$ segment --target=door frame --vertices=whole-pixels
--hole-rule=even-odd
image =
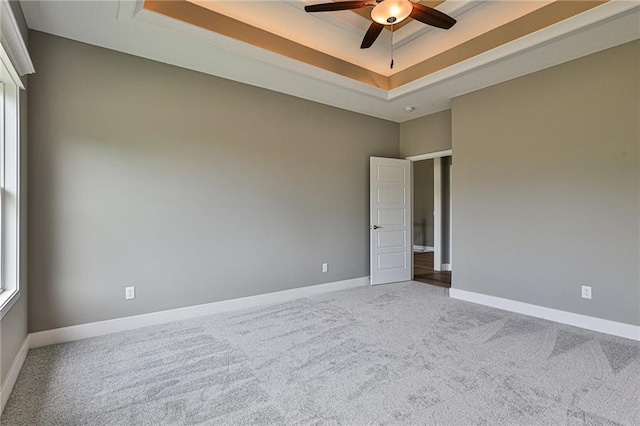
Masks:
[[[413,162],[432,159],[434,160],[434,270],[439,271],[443,270],[442,256],[443,252],[442,235],[442,224],[443,220],[442,209],[442,190],[443,188],[441,175],[442,165],[442,157],[453,156],[452,149],[446,150],[405,157],[404,158]],[[452,195],[451,181],[452,167],[450,167],[449,196],[449,262],[446,269],[451,271],[453,249],[452,238],[452,205],[451,203]],[[415,204],[413,199],[415,186],[413,180],[413,172],[411,176],[412,198],[412,209]],[[414,228],[413,220],[411,226],[411,235],[413,236]],[[414,273],[412,269],[412,280],[414,277]]]

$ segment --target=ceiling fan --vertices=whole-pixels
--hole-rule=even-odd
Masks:
[[[397,24],[409,17],[426,24],[443,29],[450,29],[457,21],[453,18],[433,8],[416,3],[409,0],[370,0],[368,1],[344,1],[305,6],[305,12],[324,12],[357,9],[368,7],[372,7],[371,14],[371,19],[374,21],[369,28],[361,44],[361,49],[365,49],[370,47],[381,33],[385,25],[392,25]]]

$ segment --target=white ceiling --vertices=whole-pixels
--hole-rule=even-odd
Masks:
[[[400,122],[449,108],[454,97],[636,39],[640,38],[640,1],[615,0],[390,91],[383,90],[168,17],[142,9],[140,0],[102,1],[48,1],[21,1],[29,28],[36,30],[280,92],[372,116]],[[369,50],[360,50],[359,45],[370,21],[350,11],[308,14],[303,11],[304,5],[325,1],[236,1],[207,1],[206,7],[381,74],[388,75],[391,40],[388,30]],[[483,29],[492,28],[549,2],[546,1],[448,1],[437,8],[459,20],[451,31],[434,30],[418,22],[412,22],[395,32],[393,43],[397,72],[472,37]],[[412,113],[403,112],[405,105],[417,107]]]

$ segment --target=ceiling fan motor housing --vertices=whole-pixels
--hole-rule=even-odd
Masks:
[[[371,12],[371,17],[374,21],[384,25],[389,25],[399,23],[409,17],[413,9],[413,3],[408,0],[384,0],[376,5]]]

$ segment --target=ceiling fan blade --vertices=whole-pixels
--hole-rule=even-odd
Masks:
[[[344,10],[357,9],[366,7],[371,4],[364,1],[344,1],[340,2],[336,2],[305,6],[305,12],[318,12],[337,11]]]
[[[437,10],[427,6],[422,5],[418,3],[414,3],[412,13],[411,11],[410,17],[414,19],[429,25],[444,29],[450,29],[457,21],[453,18]]]
[[[385,26],[376,22],[372,22],[371,26],[369,28],[366,33],[361,45],[361,49],[365,49],[370,47],[375,41],[382,31]]]

